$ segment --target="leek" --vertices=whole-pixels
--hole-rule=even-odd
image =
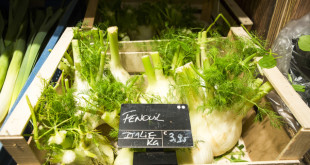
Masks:
[[[27,14],[26,13],[28,9],[29,0],[25,0],[21,1],[17,0],[11,0],[10,3],[9,13],[8,26],[5,38],[4,40],[5,46],[7,46],[14,42],[16,38],[19,28],[24,19]]]
[[[1,54],[0,59],[0,67],[1,65],[0,70],[0,91],[1,91],[3,84],[5,80],[9,65],[10,60],[12,55],[11,50],[12,49],[8,48],[4,51],[5,52]]]
[[[5,48],[4,42],[2,36],[3,31],[4,29],[5,23],[1,13],[0,11],[0,54],[2,54],[4,52]],[[1,91],[1,86],[0,89]]]
[[[20,28],[19,36],[20,36],[14,45],[14,49],[13,56],[8,69],[7,75],[4,82],[3,89],[1,90],[0,97],[0,121],[1,123],[4,119],[7,113],[8,112],[12,97],[14,87],[13,87],[17,78],[17,76],[19,72],[21,63],[23,58],[24,50],[26,46],[25,38],[26,26],[25,22]]]
[[[61,15],[62,13],[62,9],[57,10],[55,14],[53,14],[52,8],[47,8],[47,13],[45,18],[43,22],[40,27],[39,31],[34,37],[32,42],[28,45],[25,56],[22,62],[21,66],[21,70],[19,73],[14,87],[12,101],[12,106],[18,96],[18,95],[26,82],[34,65],[39,53],[39,50],[49,30],[55,23]]]

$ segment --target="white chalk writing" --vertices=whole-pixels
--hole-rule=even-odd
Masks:
[[[149,139],[156,138],[156,136],[155,132],[151,132],[139,131],[140,132],[134,131],[128,131],[126,132],[122,132],[123,136],[124,134],[124,139],[129,139],[138,138],[145,139],[145,138]]]
[[[161,114],[150,115],[140,114],[142,115],[132,114],[131,113],[136,111],[137,110],[132,110],[127,112],[122,114],[122,115],[126,115],[124,119],[123,120],[125,125],[126,122],[130,123],[134,123],[142,121],[144,122],[145,121],[153,121],[164,122],[164,120],[160,119]]]
[[[152,139],[147,139],[147,146],[159,146],[158,140]]]

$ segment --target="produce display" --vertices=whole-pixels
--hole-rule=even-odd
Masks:
[[[0,13],[0,89],[0,122],[2,122],[15,101],[19,93],[26,82],[38,57],[40,48],[49,31],[60,17],[63,11],[61,8],[54,12],[51,7],[47,8],[46,11],[40,10],[34,10],[32,11],[28,10],[29,0],[21,1],[15,0],[11,0],[7,19]]]
[[[251,35],[251,39],[241,38],[224,38],[209,32],[210,28],[197,34],[189,30],[176,30],[171,28],[161,35],[161,39],[169,39],[158,43],[158,50],[142,57],[141,60],[144,67],[145,73],[130,75],[122,65],[119,53],[118,32],[118,27],[114,26],[106,29],[93,29],[85,32],[75,27],[74,36],[71,45],[60,62],[58,67],[63,71],[59,82],[52,83],[46,82],[46,86],[37,104],[32,106],[28,98],[28,103],[32,113],[31,119],[33,123],[33,136],[38,149],[45,150],[47,163],[78,164],[132,164],[133,154],[138,149],[117,148],[117,140],[120,108],[121,104],[158,103],[180,103],[188,104],[194,144],[194,148],[182,149],[176,149],[178,163],[190,163],[195,164],[212,163],[222,156],[233,161],[242,161],[242,153],[236,157],[231,154],[232,149],[237,146],[240,150],[244,147],[236,145],[242,132],[242,120],[253,106],[257,106],[256,120],[260,120],[264,117],[270,118],[271,124],[278,127],[281,123],[278,116],[260,101],[272,88],[269,82],[264,82],[259,76],[259,68],[271,68],[277,64],[271,53],[265,50],[258,39]],[[259,57],[263,57],[259,60],[254,60]],[[138,151],[145,151],[143,148]]]

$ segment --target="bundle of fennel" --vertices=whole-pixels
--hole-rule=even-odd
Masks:
[[[272,111],[260,104],[260,100],[273,88],[270,84],[257,77],[257,66],[266,67],[273,67],[273,61],[270,57],[270,53],[265,50],[255,38],[251,40],[242,38],[234,40],[215,36],[207,40],[208,31],[204,31],[197,34],[187,31],[169,31],[169,36],[174,36],[167,42],[161,43],[159,50],[141,58],[145,69],[145,76],[137,75],[130,76],[121,64],[118,47],[117,27],[109,27],[106,31],[95,29],[85,32],[75,29],[75,38],[70,49],[66,53],[59,66],[63,71],[62,80],[54,86],[48,84],[36,106],[29,105],[32,110],[32,118],[34,129],[34,139],[39,149],[47,150],[47,162],[67,164],[132,164],[133,156],[133,149],[118,149],[116,144],[120,109],[121,104],[126,103],[185,103],[189,105],[190,117],[193,137],[195,144],[194,148],[184,149],[176,149],[178,162],[183,163],[201,164],[214,162],[214,157],[222,155],[230,151],[237,143],[242,133],[242,120],[246,114],[254,105],[258,107],[257,119],[267,116],[271,119],[271,124],[276,126],[280,124],[278,116]],[[252,59],[256,57],[264,57],[258,62]],[[147,86],[141,86],[147,78]],[[110,49],[111,59],[106,53]]]

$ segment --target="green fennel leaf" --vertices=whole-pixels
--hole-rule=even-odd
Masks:
[[[298,41],[298,45],[301,50],[306,51],[310,51],[310,35],[304,35],[300,37]]]
[[[295,90],[296,91],[301,92],[305,92],[305,86],[296,84],[292,84],[292,85]]]
[[[269,69],[275,67],[277,64],[276,60],[270,53],[269,55],[265,55],[262,59],[260,59],[258,63],[260,67]]]

